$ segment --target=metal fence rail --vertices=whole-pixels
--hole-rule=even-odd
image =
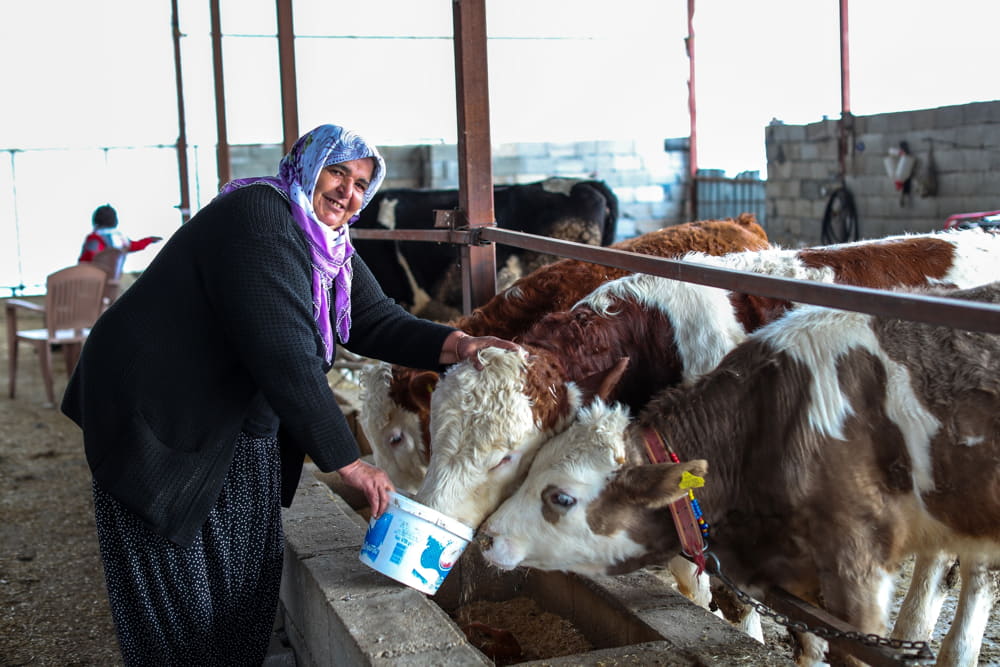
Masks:
[[[903,293],[860,287],[803,281],[705,266],[602,247],[587,245],[503,229],[493,226],[473,230],[461,229],[439,230],[351,230],[354,238],[440,242],[477,245],[492,242],[668,278],[762,296],[932,324],[988,333],[1000,333],[1000,306],[921,294]]]

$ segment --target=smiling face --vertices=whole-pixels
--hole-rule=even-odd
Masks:
[[[375,164],[373,158],[363,158],[330,165],[321,170],[314,188],[312,204],[317,219],[332,229],[337,229],[349,221],[352,216],[357,214],[362,207],[364,194],[372,179]]]

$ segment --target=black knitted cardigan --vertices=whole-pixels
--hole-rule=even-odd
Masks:
[[[174,233],[150,265],[95,324],[64,396],[61,410],[82,428],[87,459],[96,482],[160,534],[183,546],[193,541],[219,493],[234,453],[234,442],[246,419],[264,410],[280,428],[283,505],[290,505],[306,454],[324,471],[335,470],[359,458],[358,446],[328,384],[321,337],[313,317],[310,259],[305,237],[294,222],[287,201],[271,187],[251,185],[214,200]],[[353,259],[352,324],[347,349],[362,355],[416,368],[437,369],[442,344],[452,328],[413,317],[384,294],[366,265],[356,254]]]

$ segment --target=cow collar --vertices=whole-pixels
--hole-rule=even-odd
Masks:
[[[681,553],[696,564],[699,576],[706,568],[706,558],[708,525],[705,521],[698,501],[694,498],[693,491],[689,488],[687,494],[668,505],[681,543]],[[658,431],[652,427],[645,427],[642,431],[643,440],[647,457],[652,464],[668,462],[679,463],[680,459]]]

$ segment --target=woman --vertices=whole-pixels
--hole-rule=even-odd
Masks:
[[[126,253],[141,251],[151,244],[161,241],[163,237],[151,236],[134,241],[125,236],[118,228],[118,220],[117,211],[109,204],[98,207],[92,214],[92,221],[93,229],[85,238],[78,262],[91,262],[99,252],[109,248],[116,248]]]
[[[455,329],[415,318],[386,297],[350,242],[347,224],[371,199],[386,174],[379,152],[355,133],[327,124],[301,137],[280,164],[278,176],[235,181],[173,235],[148,268],[94,326],[62,402],[62,410],[82,427],[87,458],[94,477],[95,516],[111,605],[125,664],[260,664],[265,654],[276,610],[283,555],[280,505],[290,505],[306,454],[324,471],[338,470],[345,483],[364,492],[376,517],[385,511],[393,484],[383,471],[359,459],[359,449],[327,383],[337,341],[357,354],[429,370],[470,358],[489,345],[513,349],[514,343],[490,337],[472,338]]]

